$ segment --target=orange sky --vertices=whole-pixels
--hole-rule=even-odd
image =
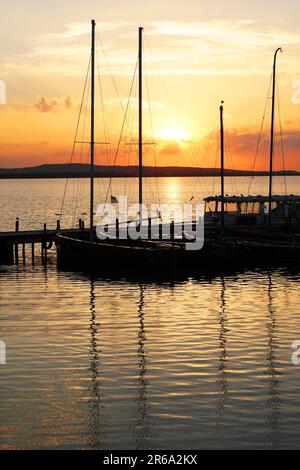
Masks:
[[[137,29],[140,24],[145,28],[144,46],[145,62],[144,99],[144,141],[155,144],[145,147],[145,164],[213,167],[218,165],[218,109],[222,98],[225,102],[226,150],[226,167],[252,168],[269,84],[274,50],[281,45],[285,53],[278,56],[278,91],[286,168],[300,170],[299,150],[300,100],[300,81],[298,62],[300,49],[300,33],[296,20],[300,12],[299,4],[293,0],[284,2],[284,17],[282,1],[267,1],[263,6],[256,0],[246,7],[246,2],[229,1],[225,3],[220,1],[206,2],[190,0],[186,3],[175,0],[170,13],[170,2],[164,1],[105,0],[101,6],[95,1],[47,2],[28,1],[24,11],[24,2],[15,0],[2,7],[0,47],[1,58],[0,79],[5,82],[7,94],[5,105],[0,105],[0,167],[16,167],[69,161],[88,60],[90,44],[90,18],[95,17],[97,24],[97,59],[103,100],[101,100],[98,77],[96,90],[97,114],[97,140],[110,142],[110,146],[97,146],[97,164],[113,163],[137,55]],[[127,143],[137,138],[137,107],[135,82],[119,153],[116,164],[136,164],[136,147]],[[270,104],[268,99],[262,138],[256,161],[256,170],[267,168]],[[277,136],[275,165],[278,170],[283,167],[280,141],[279,111],[277,106],[276,119]],[[89,121],[87,108],[87,118],[83,112],[79,128],[79,140],[88,139]],[[76,146],[75,162],[88,160],[88,146]],[[106,135],[104,131],[103,116],[105,121]]]

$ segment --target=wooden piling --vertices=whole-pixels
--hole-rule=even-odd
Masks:
[[[18,264],[19,258],[18,248],[18,244],[17,242],[14,246],[15,262],[15,264]],[[17,216],[15,223],[15,231],[18,232],[19,232],[19,219]]]
[[[42,260],[43,264],[47,265],[47,226],[45,222],[44,224],[44,231],[42,245]]]
[[[159,225],[159,238],[157,239],[162,240],[162,222],[160,222]]]
[[[35,261],[35,255],[34,251],[35,245],[34,247],[34,242],[32,242],[31,245],[31,251],[32,265],[34,265]]]
[[[116,237],[118,240],[119,236],[119,219],[116,219]]]
[[[26,260],[25,245],[25,243],[23,243],[22,246],[22,256],[23,264],[25,264]]]
[[[18,264],[19,259],[18,252],[18,243],[16,243],[14,244],[15,260],[15,264]]]
[[[149,217],[148,220],[148,239],[151,240],[152,235],[151,233],[152,221],[151,217]]]
[[[3,264],[8,264],[10,265],[14,263],[14,258],[13,245],[3,242],[5,243],[0,243],[0,265]]]
[[[171,221],[170,230],[170,236],[171,240],[174,240],[174,235],[175,231],[174,226],[174,220]]]

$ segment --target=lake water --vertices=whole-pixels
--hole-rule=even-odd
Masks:
[[[0,339],[6,343],[6,365],[0,365],[0,449],[148,449],[257,448],[261,449],[300,448],[300,367],[292,364],[292,343],[300,338],[300,274],[282,269],[266,271],[247,271],[207,277],[201,276],[155,282],[104,279],[66,271],[58,271],[55,264],[55,251],[51,249],[49,266],[34,265],[2,266],[0,270]],[[45,221],[54,225],[63,189],[63,180],[0,180],[1,216],[1,230],[13,228],[15,215],[21,217],[21,228],[38,227]],[[213,181],[208,177],[201,184],[192,178],[164,178],[157,182],[162,201],[180,200],[186,203],[191,194],[205,195]],[[249,179],[237,178],[235,182],[227,181],[229,194],[231,184],[237,184],[236,194],[246,194]],[[288,177],[288,193],[298,193],[300,178]],[[264,193],[266,181],[255,177],[252,183]],[[119,181],[113,193],[120,194],[123,182]],[[69,201],[66,212],[73,207]]]

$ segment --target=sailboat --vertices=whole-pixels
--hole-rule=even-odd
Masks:
[[[118,237],[101,240],[97,239],[94,223],[94,157],[95,135],[95,32],[96,22],[92,19],[91,24],[91,118],[90,141],[90,195],[89,230],[67,236],[59,234],[57,240],[58,264],[63,265],[71,265],[75,267],[86,266],[92,269],[103,270],[110,270],[115,268],[120,272],[139,269],[173,269],[179,266],[185,261],[186,255],[184,246],[173,239],[172,241],[141,239],[137,240],[125,239]],[[139,168],[139,225],[143,224],[142,214],[143,196],[143,159],[142,98],[142,55],[143,49],[142,44],[143,30],[141,26],[138,33],[139,39],[138,69],[139,73],[139,125],[138,146]]]
[[[281,48],[277,48],[274,55],[273,62],[272,91],[271,126],[270,137],[269,179],[269,195],[233,195],[229,196],[224,194],[224,130],[223,119],[224,105],[223,100],[220,107],[220,132],[221,194],[212,196],[204,197],[205,207],[205,221],[208,226],[214,225],[219,226],[223,229],[231,227],[247,227],[254,226],[261,229],[268,228],[268,231],[277,229],[280,230],[287,227],[300,228],[300,196],[296,195],[273,195],[274,134],[275,110],[276,80],[276,62],[278,53],[283,51]]]

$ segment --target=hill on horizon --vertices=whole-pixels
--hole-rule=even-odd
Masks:
[[[68,177],[72,178],[83,177],[89,177],[90,173],[90,164],[72,164],[62,163],[60,164],[42,164],[37,166],[18,168],[0,168],[0,178],[63,178]],[[207,168],[185,167],[172,166],[162,167],[145,166],[143,169],[143,175],[147,177],[190,176],[220,176],[221,172],[220,168]],[[94,170],[95,177],[138,177],[138,166],[109,166],[95,165]],[[264,176],[268,175],[268,171],[258,171],[229,169],[225,169],[225,176]],[[273,175],[300,175],[299,171],[287,170],[285,171],[275,171]]]

